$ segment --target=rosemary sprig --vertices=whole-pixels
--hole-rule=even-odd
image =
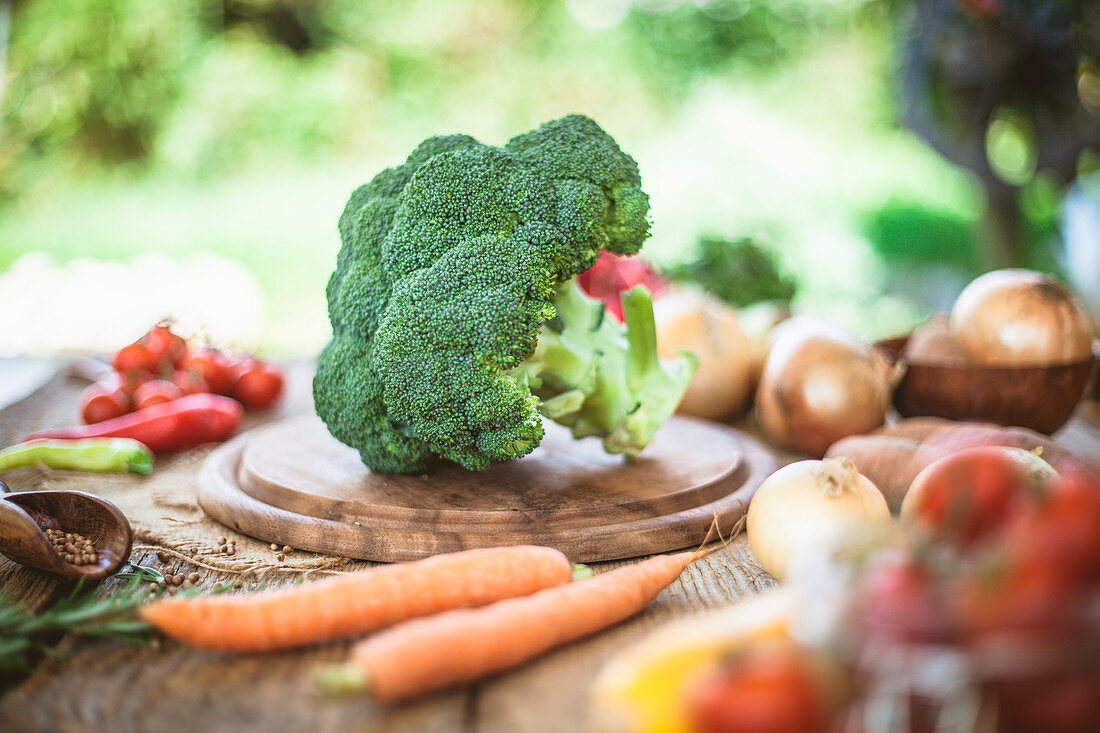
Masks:
[[[99,637],[107,637],[142,643],[149,642],[151,627],[134,614],[148,594],[143,585],[156,577],[142,569],[133,572],[121,573],[116,577],[128,579],[126,583],[103,598],[96,598],[95,588],[86,588],[81,579],[71,593],[52,607],[36,616],[18,603],[10,593],[0,593],[0,672],[29,670],[32,660],[40,653],[49,652],[58,635],[71,634]]]

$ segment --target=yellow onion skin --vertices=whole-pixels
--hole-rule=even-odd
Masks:
[[[904,356],[909,363],[924,365],[958,365],[966,362],[966,356],[953,332],[946,317],[937,315],[914,330],[905,345]]]
[[[750,503],[746,521],[746,531],[750,547],[763,568],[778,580],[784,580],[792,563],[809,553],[830,551],[835,543],[877,526],[888,526],[892,520],[885,498],[871,481],[857,472],[850,460],[834,459],[798,461],[779,469],[761,484]]]
[[[655,300],[654,307],[659,355],[663,358],[674,358],[682,351],[689,351],[697,357],[699,365],[677,409],[678,413],[711,419],[722,419],[744,410],[749,402],[753,381],[751,350],[748,338],[739,326],[737,313],[723,303],[701,293],[685,290],[675,290]]]
[[[1044,366],[1073,363],[1088,359],[1092,352],[1091,326],[1087,312],[1073,292],[1049,275],[1024,269],[1006,269],[986,273],[969,284],[957,299],[950,316],[950,327],[968,359],[973,363],[991,366]]]
[[[841,329],[815,319],[799,316],[781,324],[774,332],[775,337],[763,370],[756,397],[756,412],[758,423],[769,439],[789,449],[820,458],[832,444],[844,437],[865,433],[884,424],[891,396],[890,368],[872,348]]]

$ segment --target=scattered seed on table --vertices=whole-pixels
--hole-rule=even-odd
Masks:
[[[235,547],[229,547],[227,551],[227,554],[231,556],[235,555]]]
[[[168,593],[173,596],[177,594],[179,590],[179,588],[175,586],[172,586],[168,588]]]
[[[153,593],[157,590],[157,585],[158,584],[150,582],[148,587],[150,592]]]
[[[291,553],[294,549],[289,546],[284,546],[282,549],[283,553]]]
[[[193,584],[190,580],[184,580],[181,585],[180,587],[185,589],[190,588],[194,585]]]
[[[227,538],[221,535],[218,539],[218,544],[226,544],[227,542]]]
[[[228,548],[224,545],[219,547],[218,552],[221,553],[226,553]]]
[[[277,544],[273,543],[271,543],[270,548],[273,551],[279,550]]]
[[[158,551],[156,554],[158,559],[161,563],[166,563],[169,561],[170,557],[166,552],[162,551]]]
[[[281,562],[285,561],[285,554],[281,553],[279,553],[276,557],[277,561]]]
[[[193,557],[197,555],[198,553],[198,548],[191,548],[190,551],[190,555]]]
[[[191,572],[186,578],[193,583],[197,583],[200,579],[200,574],[197,572]]]

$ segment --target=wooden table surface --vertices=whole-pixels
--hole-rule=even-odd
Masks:
[[[344,660],[348,644],[334,644],[304,651],[248,656],[230,656],[192,650],[169,640],[145,648],[107,640],[60,639],[54,654],[42,660],[30,676],[0,682],[0,731],[173,731],[177,730],[290,732],[298,731],[583,731],[586,726],[589,685],[601,666],[614,653],[665,620],[732,604],[775,583],[754,561],[742,534],[723,550],[697,562],[655,600],[642,615],[594,637],[567,646],[521,668],[477,684],[388,709],[366,699],[332,700],[318,696],[312,683],[319,667]],[[34,609],[46,608],[69,590],[68,583],[0,558],[0,586]],[[166,567],[152,550],[138,550],[130,561],[175,573],[200,572],[203,588],[213,588],[233,578],[172,557]],[[1100,430],[1077,419],[1056,437],[1069,448],[1100,463]],[[0,360],[0,384],[5,383],[5,363]],[[116,584],[108,580],[99,590],[106,593]],[[603,563],[597,571],[621,563]]]

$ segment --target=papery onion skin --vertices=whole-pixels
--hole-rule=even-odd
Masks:
[[[950,319],[951,329],[969,360],[976,364],[992,366],[1041,366],[1073,363],[1088,359],[1092,352],[1091,324],[1085,308],[1071,290],[1049,275],[1024,269],[1005,269],[987,273],[977,278],[966,287],[955,302]]]
[[[914,330],[905,345],[904,354],[905,359],[912,364],[931,365],[959,365],[966,362],[966,355],[951,329],[947,318],[941,315],[937,315]]]
[[[654,315],[657,330],[658,352],[662,358],[674,358],[683,350],[693,353],[699,361],[699,365],[677,409],[679,413],[712,419],[722,419],[744,410],[749,400],[753,380],[751,351],[748,338],[739,326],[737,313],[722,302],[698,292],[687,290],[672,290],[654,301]]]
[[[800,315],[781,324],[773,332],[775,337],[762,374],[756,397],[756,414],[761,427],[769,439],[786,447],[816,457],[822,457],[830,445],[847,436],[865,433],[884,424],[891,393],[888,365],[867,345],[836,326]]]
[[[750,546],[759,563],[776,579],[782,580],[793,562],[804,553],[827,549],[831,543],[863,528],[891,523],[891,514],[885,498],[871,481],[857,471],[850,460],[839,458],[835,459],[798,461],[779,469],[761,484],[750,503],[746,521],[746,530]]]
[[[738,315],[739,324],[749,341],[752,372],[752,384],[753,390],[758,385],[770,347],[771,333],[775,327],[791,317],[789,303],[776,301],[763,301],[741,308]]]

